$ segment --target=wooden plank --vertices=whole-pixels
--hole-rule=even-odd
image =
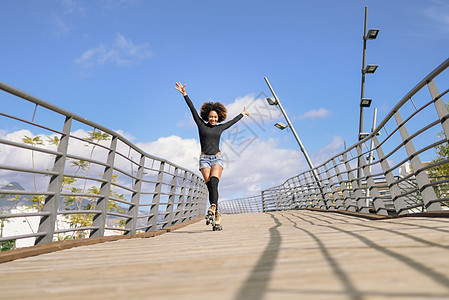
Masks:
[[[322,299],[409,298],[449,298],[449,225],[446,218],[408,218],[377,220],[369,220],[348,215],[299,210],[224,216],[223,231],[215,232],[201,222],[149,239],[129,239],[84,246],[17,260],[0,264],[0,281],[1,299],[98,299]]]

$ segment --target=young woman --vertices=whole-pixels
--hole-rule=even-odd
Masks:
[[[182,85],[180,82],[176,82],[176,89],[183,95],[186,102],[191,111],[194,120],[198,127],[201,149],[201,153],[199,161],[199,168],[204,178],[209,194],[210,207],[206,216],[206,224],[212,223],[213,230],[221,230],[221,216],[218,212],[218,185],[223,169],[223,164],[222,155],[219,148],[220,137],[222,132],[230,127],[237,122],[244,116],[249,116],[245,106],[243,111],[233,119],[223,124],[216,124],[225,120],[227,116],[227,109],[219,102],[206,102],[202,104],[199,116],[186,92],[186,85]]]

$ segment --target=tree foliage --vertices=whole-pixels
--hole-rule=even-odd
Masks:
[[[61,200],[59,204],[58,211],[84,211],[95,210],[96,205],[100,194],[100,186],[94,185],[87,187],[88,179],[84,179],[80,182],[76,177],[64,176],[62,183],[62,191],[65,195],[61,197]],[[83,138],[85,147],[90,147],[90,153],[89,160],[71,160],[70,167],[75,169],[74,173],[83,176],[88,177],[91,171],[91,162],[97,145],[102,142],[112,139],[109,134],[94,129],[89,131],[87,136]],[[33,209],[42,212],[46,198],[46,195],[30,195],[27,197],[11,194],[7,200],[14,202],[14,207],[18,209],[19,200],[26,201],[25,209]],[[65,220],[71,228],[75,228],[88,227],[92,226],[94,213],[77,213],[75,214],[68,214]],[[45,141],[39,136],[33,137],[25,136],[21,139],[23,143],[30,145],[34,148],[38,145],[46,145]],[[74,231],[69,235],[57,235],[58,240],[83,238],[87,236],[89,232],[88,230]],[[108,211],[120,213],[127,213],[116,201],[109,200],[108,205]],[[120,200],[126,200],[124,194],[120,194],[111,188],[109,192],[109,197]],[[59,146],[60,140],[58,136],[47,138],[47,145]],[[9,250],[15,247],[15,240],[10,243],[2,243],[0,248]],[[117,227],[124,227],[126,221],[118,219],[114,221]],[[34,172],[35,169],[35,161],[34,150],[32,150],[32,166]],[[33,173],[33,178],[35,190],[37,191],[36,175]],[[117,182],[119,175],[113,175],[113,182]],[[2,225],[8,220],[2,220]],[[103,174],[98,176],[102,178]]]

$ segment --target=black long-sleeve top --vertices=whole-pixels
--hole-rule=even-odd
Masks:
[[[220,152],[219,146],[220,138],[222,132],[230,127],[240,120],[243,116],[241,113],[231,120],[225,123],[217,125],[211,125],[208,123],[206,123],[201,119],[187,94],[184,98],[187,104],[191,111],[194,120],[198,127],[201,149],[202,153],[209,155],[214,155]]]

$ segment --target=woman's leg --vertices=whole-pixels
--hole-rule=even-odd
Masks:
[[[211,172],[211,168],[204,168],[200,169],[200,171],[201,172],[206,183],[210,180]]]
[[[219,180],[220,180],[223,168],[221,165],[217,164],[213,166],[212,166],[209,180],[210,192],[209,190],[210,200],[211,204],[215,204],[218,211],[218,188]]]
[[[210,205],[214,204],[213,199],[212,193],[213,194],[210,181],[211,173],[211,168],[204,168],[200,169],[200,173],[201,172],[206,183],[206,185],[208,189],[209,199]]]
[[[222,174],[223,168],[221,165],[217,164],[213,166],[212,167],[210,170],[210,177],[215,176],[213,177],[217,177],[220,180]],[[209,179],[210,181],[210,178]]]

